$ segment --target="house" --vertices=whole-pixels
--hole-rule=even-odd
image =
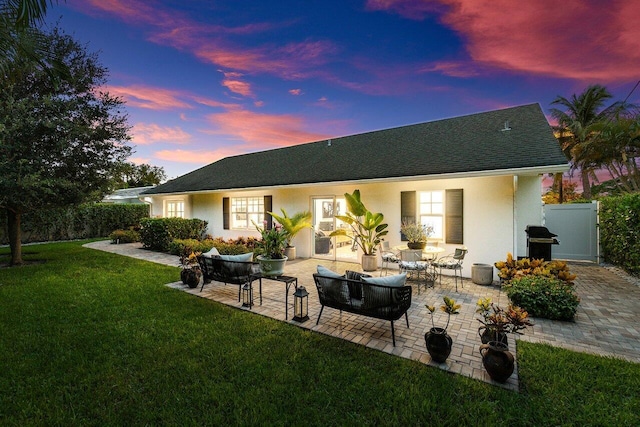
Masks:
[[[401,244],[400,226],[403,220],[416,220],[434,226],[435,232],[429,241],[445,248],[447,254],[462,244],[469,249],[463,274],[469,278],[472,263],[492,263],[505,257],[508,252],[526,256],[526,225],[542,223],[541,181],[543,174],[568,171],[568,163],[539,105],[531,104],[516,107],[388,129],[225,158],[144,192],[141,197],[152,206],[152,216],[179,216],[208,220],[210,234],[227,238],[242,236],[259,236],[251,222],[261,224],[267,211],[279,212],[282,207],[289,213],[307,210],[312,212],[315,229],[301,232],[295,239],[298,257],[313,257],[359,262],[360,256],[347,241],[331,241],[323,236],[344,225],[334,217],[343,213],[346,206],[343,195],[359,188],[364,203],[371,211],[383,213],[390,230],[386,240],[393,246]]]
[[[143,187],[137,187],[121,189],[116,190],[112,193],[105,196],[102,200],[103,203],[113,203],[136,204],[140,204],[144,202],[140,198],[140,194],[145,191],[153,188],[155,186],[145,186]]]

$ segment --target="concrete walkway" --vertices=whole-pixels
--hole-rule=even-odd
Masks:
[[[307,329],[343,339],[394,355],[422,362],[450,372],[493,383],[483,367],[478,349],[481,343],[478,334],[479,323],[475,312],[477,299],[489,297],[497,304],[504,307],[508,305],[508,299],[497,284],[486,286],[475,285],[467,278],[456,293],[453,280],[446,278],[431,289],[417,288],[416,282],[409,282],[413,287],[412,306],[409,311],[409,329],[403,319],[395,322],[396,348],[392,345],[390,323],[326,308],[319,323],[315,325],[320,308],[312,276],[319,264],[342,274],[346,269],[360,271],[359,264],[326,261],[315,259],[299,259],[286,263],[286,274],[297,277],[300,284],[309,291],[309,321],[300,324],[293,321],[293,298],[289,294],[288,322]],[[577,274],[576,291],[581,299],[575,322],[564,322],[532,318],[535,326],[526,329],[518,339],[539,343],[544,343],[576,351],[621,358],[640,364],[640,327],[636,320],[640,318],[640,284],[619,270],[588,263],[570,263],[570,272]],[[446,363],[439,364],[432,361],[425,348],[424,333],[432,326],[425,304],[441,306],[445,294],[463,305],[459,314],[452,316],[448,331],[453,340],[452,352]],[[285,322],[285,284],[263,279],[263,305],[255,305],[250,311]],[[167,265],[178,266],[178,257],[141,249],[140,244],[113,245],[108,241],[91,242],[86,247],[110,252]],[[244,310],[238,299],[238,287],[215,282],[205,286],[201,293],[200,288],[190,289],[177,280],[167,286]],[[516,370],[505,384],[494,384],[513,390],[518,390],[517,359]],[[436,326],[445,326],[446,314],[437,311],[435,317]],[[514,337],[509,336],[509,348],[516,349]]]

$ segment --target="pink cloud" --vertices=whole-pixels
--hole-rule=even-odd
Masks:
[[[424,19],[425,15],[433,13],[440,12],[442,8],[438,1],[428,0],[367,0],[366,5],[366,10],[377,11],[391,11],[409,19],[418,20]]]
[[[222,80],[222,85],[227,88],[232,92],[248,97],[252,97],[253,95],[250,84],[246,82],[241,80],[242,74],[235,72],[225,72],[223,82]]]
[[[144,164],[149,164],[151,160],[150,158],[135,157],[131,157],[127,159],[129,160],[128,161],[137,165]]]
[[[300,89],[291,89],[287,92],[290,94],[296,96],[300,96],[302,94],[302,90]]]
[[[331,135],[311,132],[304,129],[306,124],[302,118],[292,115],[276,115],[256,113],[244,110],[238,110],[215,114],[208,116],[209,121],[217,127],[215,131],[203,131],[207,133],[230,135],[255,147],[262,147],[266,145],[277,146],[288,146],[300,143],[324,139]]]
[[[182,163],[187,163],[201,165],[205,165],[214,162],[230,155],[240,154],[239,152],[234,150],[229,150],[223,149],[214,151],[188,150],[179,149],[177,150],[161,150],[154,153],[155,158],[168,161]]]
[[[419,72],[434,72],[453,77],[465,78],[478,76],[479,74],[473,63],[461,61],[438,61],[425,66],[420,69]]]
[[[109,92],[126,100],[127,104],[135,107],[156,110],[167,110],[179,108],[192,108],[188,103],[180,99],[184,94],[178,91],[141,85],[133,85],[131,86],[109,86]]]
[[[155,143],[162,142],[177,144],[187,144],[191,139],[191,135],[183,130],[179,127],[173,127],[163,126],[153,123],[138,123],[133,126],[133,142],[140,145],[147,145]]]

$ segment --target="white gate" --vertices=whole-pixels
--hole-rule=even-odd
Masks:
[[[598,203],[544,205],[545,226],[553,233],[558,235],[559,245],[552,245],[552,259],[585,260],[599,262]]]

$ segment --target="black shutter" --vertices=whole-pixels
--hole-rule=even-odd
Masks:
[[[445,239],[445,243],[458,244],[463,244],[463,189],[453,189],[449,190],[446,190],[445,209],[445,220],[446,224]]]
[[[271,229],[273,226],[273,219],[271,215],[266,212],[272,212],[272,196],[268,195],[270,196],[264,196],[264,217],[267,223],[266,225],[266,229]]]
[[[416,214],[416,191],[405,191],[401,193],[401,223],[413,223],[417,221]],[[401,232],[401,241],[407,241],[408,239]]]
[[[223,213],[223,229],[228,230],[230,229],[230,201],[229,197],[223,197],[222,201]]]

